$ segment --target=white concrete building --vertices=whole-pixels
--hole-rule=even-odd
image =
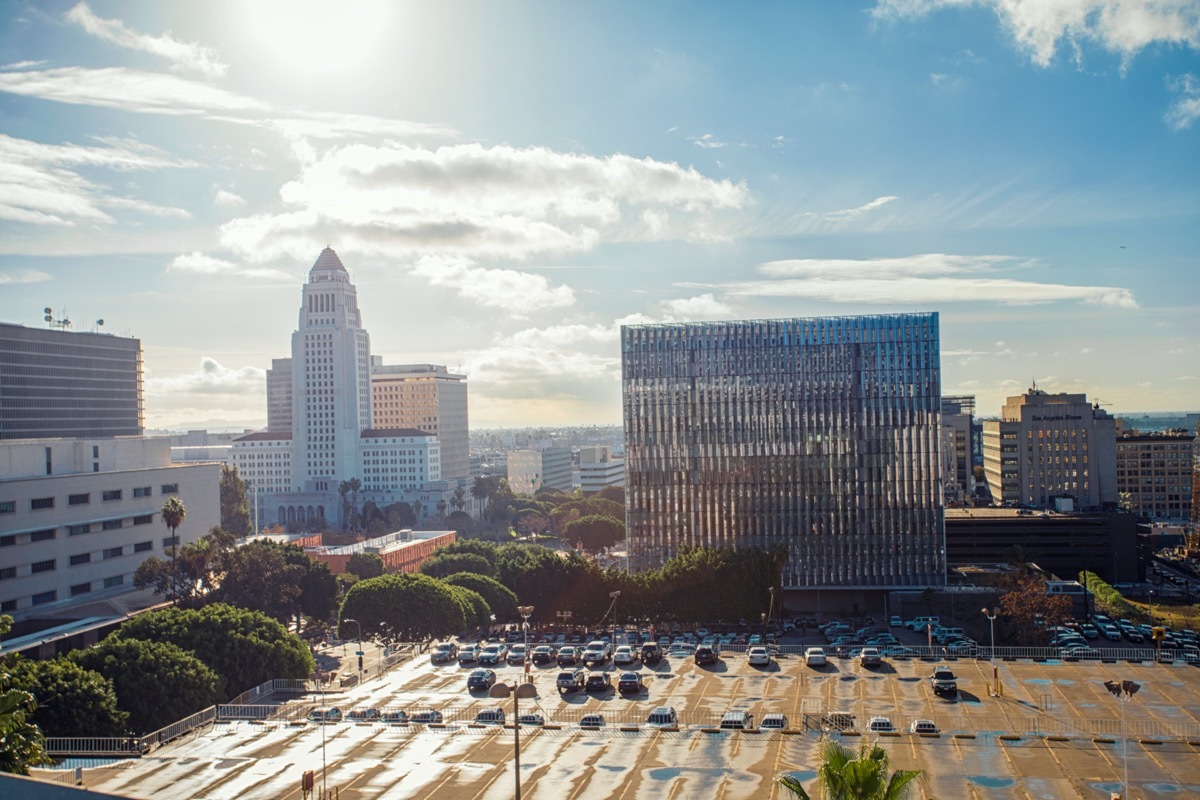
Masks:
[[[159,511],[170,496],[177,496],[188,512],[176,535],[178,546],[195,541],[220,523],[219,464],[171,464],[170,441],[164,438],[119,437],[91,439],[41,439],[0,442],[0,612],[12,614],[16,620],[53,613],[66,607],[133,590],[133,575],[141,562],[151,556],[170,557],[172,540]]]
[[[594,446],[592,447],[581,447],[579,451],[579,473],[582,490],[585,495],[596,493],[609,486],[625,486],[625,464],[623,459],[613,458],[609,446]]]
[[[1001,419],[983,421],[985,475],[995,504],[1016,503],[1044,508],[1053,507],[1055,498],[1072,498],[1077,509],[1087,511],[1115,505],[1117,501],[1115,419],[1097,405],[1090,404],[1085,394],[1050,394],[1034,387],[1024,395],[1009,397],[1001,411]]]
[[[507,464],[507,478],[509,487],[514,493],[530,495],[545,487],[568,491],[572,488],[572,450],[565,448],[546,447],[542,449],[509,450]]]

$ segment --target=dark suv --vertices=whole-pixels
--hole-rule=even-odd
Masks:
[[[715,648],[709,645],[700,645],[695,652],[694,658],[697,665],[715,664],[718,660],[718,656]]]
[[[949,669],[945,668],[937,668],[930,680],[932,688],[935,694],[940,696],[944,695],[953,696],[957,694],[958,690],[955,674]]]

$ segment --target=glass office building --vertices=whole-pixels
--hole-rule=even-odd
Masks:
[[[879,588],[939,585],[945,582],[943,497],[939,463],[940,361],[937,313],[641,325],[622,327],[623,407],[626,442],[626,494],[627,540],[632,565],[652,566],[691,546],[782,548],[787,554],[784,587]]]

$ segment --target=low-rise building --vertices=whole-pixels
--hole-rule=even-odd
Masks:
[[[1193,450],[1196,438],[1193,432],[1177,429],[1144,433],[1132,429],[1119,431],[1116,446],[1116,478],[1121,506],[1131,513],[1157,521],[1185,522],[1190,518],[1193,501]]]
[[[580,447],[579,452],[579,466],[580,484],[585,495],[596,493],[610,486],[625,486],[625,464],[623,459],[613,458],[609,447],[601,446],[593,447]]]

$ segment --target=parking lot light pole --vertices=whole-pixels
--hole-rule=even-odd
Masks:
[[[347,618],[342,620],[343,624],[353,623],[356,627],[356,642],[358,646],[356,648],[356,654],[361,653],[362,652],[361,641],[361,625],[356,619]],[[358,670],[360,674],[362,670],[362,656],[358,654]]]
[[[1123,768],[1124,772],[1123,787],[1121,798],[1129,798],[1129,787],[1127,749],[1128,739],[1125,707],[1127,702],[1137,693],[1141,685],[1133,681],[1124,680],[1119,682],[1115,681],[1105,681],[1104,686],[1119,700],[1122,711]]]
[[[999,608],[993,608],[991,609],[984,607],[981,612],[989,619],[990,635],[990,640],[989,659],[994,659],[994,648],[995,644],[994,635],[994,621],[999,615]]]
[[[529,673],[528,633],[529,626],[528,621],[532,614],[534,608],[531,604],[526,606],[518,606],[517,611],[523,620],[524,646],[524,667],[527,674]]]
[[[1154,610],[1153,606],[1154,590],[1150,589],[1152,590],[1148,590],[1150,624],[1153,626],[1155,623]]]
[[[493,698],[502,699],[512,696],[513,700],[515,789],[515,800],[521,800],[520,760],[519,756],[520,740],[519,733],[520,727],[519,698],[533,699],[537,694],[536,689],[532,683],[523,683],[511,687],[505,683],[501,682],[493,685],[489,691],[489,695]]]
[[[614,622],[613,626],[614,630],[614,639],[615,637],[615,630],[619,625],[617,609],[617,602],[622,593],[618,590],[610,593],[609,595],[613,602],[612,611],[613,609],[613,618]]]

